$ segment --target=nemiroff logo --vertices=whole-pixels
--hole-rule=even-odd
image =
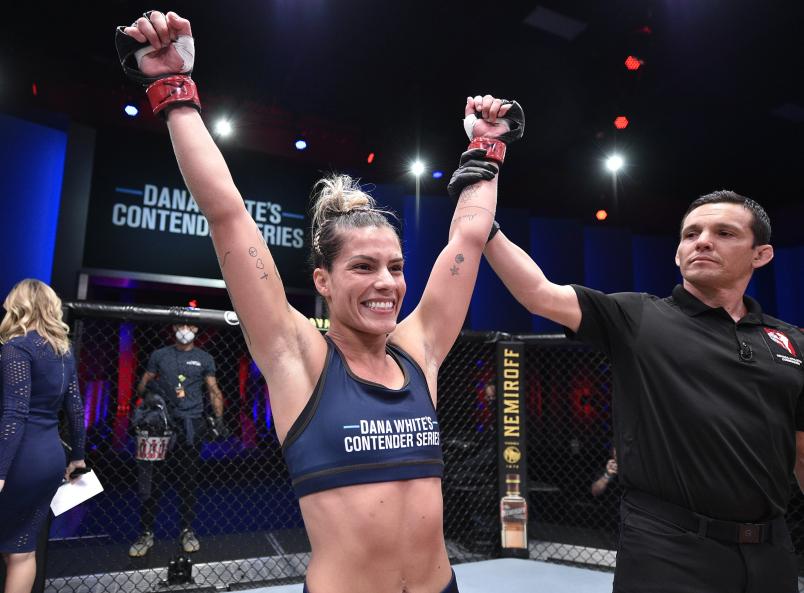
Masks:
[[[802,360],[797,351],[796,346],[792,339],[783,332],[774,328],[764,327],[764,334],[767,343],[776,361],[780,363],[798,366],[802,366]]]

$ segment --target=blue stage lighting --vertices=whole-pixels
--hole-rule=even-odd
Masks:
[[[443,172],[439,170],[433,171],[432,178],[437,179],[439,179],[443,177]]]
[[[137,116],[139,112],[138,108],[134,105],[129,103],[124,106],[124,111],[127,115],[131,117],[135,117]]]
[[[303,139],[297,139],[295,143],[295,148],[300,151],[306,150],[307,146],[307,142]]]

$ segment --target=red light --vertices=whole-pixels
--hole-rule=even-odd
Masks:
[[[189,301],[188,306],[191,308],[198,308],[197,302],[198,301],[194,299]]]
[[[626,68],[631,71],[637,70],[645,63],[635,56],[629,55],[626,59],[624,63]]]
[[[33,96],[37,96],[38,92],[37,84],[33,82],[32,87],[32,92]]]
[[[375,156],[375,154],[376,153],[372,152],[368,154],[367,161],[368,164],[372,164],[374,160]]]
[[[626,129],[629,124],[629,120],[624,116],[617,116],[614,121],[614,125],[616,129]]]
[[[607,211],[603,209],[599,209],[595,214],[595,216],[598,221],[602,221],[606,219],[608,216]]]

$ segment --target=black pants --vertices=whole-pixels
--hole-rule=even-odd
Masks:
[[[789,533],[784,525],[770,542],[755,544],[729,543],[699,535],[679,527],[623,499],[621,507],[620,538],[614,580],[614,593],[797,593],[797,563]]]
[[[200,443],[193,445],[179,442],[169,452],[165,461],[138,461],[138,482],[140,498],[142,502],[141,515],[141,526],[143,530],[153,531],[159,501],[166,485],[172,485],[176,490],[180,500],[181,529],[191,528],[195,517],[196,493],[198,483],[200,464]]]

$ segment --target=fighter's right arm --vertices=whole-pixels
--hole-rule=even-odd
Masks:
[[[297,360],[298,351],[306,348],[305,344],[321,338],[303,315],[289,306],[278,270],[259,229],[247,211],[221,153],[208,131],[198,111],[185,103],[172,105],[164,110],[174,150],[184,181],[209,223],[211,235],[225,282],[250,351],[264,373],[288,357]],[[154,11],[136,21],[132,26],[123,28],[123,32],[142,44],[150,44],[152,50],[141,57],[139,68],[145,76],[154,77],[179,71],[188,58],[177,49],[177,40],[192,36],[190,23],[173,12],[165,14]]]
[[[544,317],[562,325],[575,332],[580,325],[582,314],[576,292],[571,286],[554,284],[548,280],[540,268],[527,253],[511,241],[500,231],[487,243],[484,253],[492,268],[512,294],[530,313]]]

